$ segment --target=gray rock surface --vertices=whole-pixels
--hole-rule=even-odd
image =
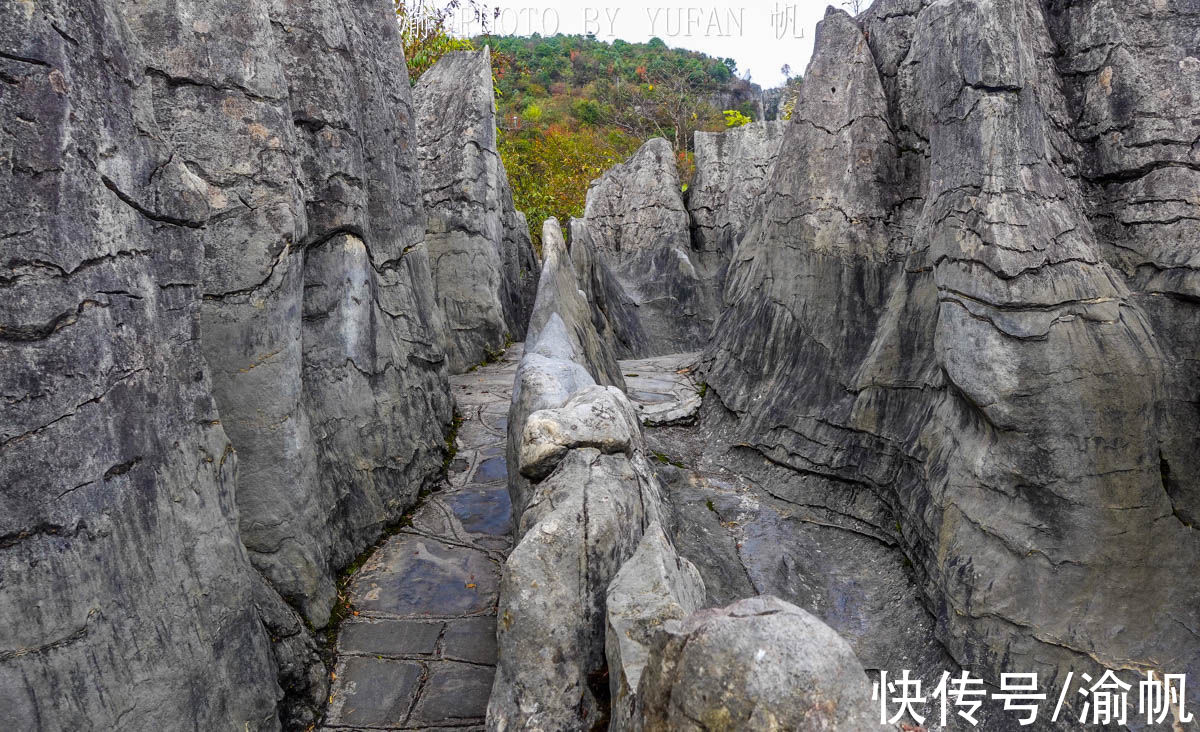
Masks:
[[[609,674],[611,714],[610,730],[630,729],[636,704],[636,694],[654,633],[667,622],[683,620],[704,606],[706,595],[705,586],[696,567],[678,555],[658,522],[647,528],[634,554],[624,564],[608,586],[606,601],[606,625],[605,648]]]
[[[645,143],[628,161],[609,170],[588,189],[584,220],[595,249],[635,308],[645,339],[643,349],[621,353],[627,357],[645,357],[694,350],[704,345],[719,309],[720,293],[711,284],[716,274],[693,253],[689,216],[682,199],[674,152],[668,141],[657,137]],[[618,331],[618,338],[632,345],[636,340]]]
[[[612,343],[601,335],[592,324],[590,303],[577,277],[557,219],[551,218],[543,226],[543,262],[537,299],[530,319],[529,330],[531,345],[527,344],[526,351],[547,358],[569,361],[584,369],[597,384],[624,388],[623,381]]]
[[[515,208],[511,186],[501,162],[502,205],[504,238],[501,249],[503,265],[501,284],[501,295],[506,321],[509,325],[509,339],[524,340],[527,336],[528,325],[536,296],[541,264],[532,243],[530,228],[526,215]]]
[[[646,525],[660,518],[656,511],[661,503],[656,482],[645,458],[631,460],[624,455],[606,455],[593,448],[581,447],[571,450],[549,477],[537,484],[519,524],[519,542],[507,560],[500,587],[498,642],[500,659],[487,717],[490,729],[577,729],[602,723],[608,689],[605,671],[605,595],[609,582],[626,558],[632,555]]]
[[[204,248],[202,227],[212,214],[208,192],[154,118],[153,85],[137,37],[111,3],[51,0],[0,6],[0,419],[0,681],[0,716],[6,729],[278,729],[278,686],[271,639],[259,612],[280,628],[295,620],[287,608],[255,608],[261,583],[238,537],[234,496],[237,459],[220,421],[198,338]]]
[[[613,727],[866,728],[862,668],[911,669],[927,683],[963,667],[995,684],[1002,672],[1038,672],[1048,692],[1072,673],[1191,673],[1200,666],[1200,459],[1198,435],[1200,12],[1187,0],[878,0],[857,19],[829,10],[791,123],[698,136],[698,178],[684,205],[669,144],[657,139],[595,183],[567,250],[557,221],[548,221],[539,266],[496,152],[489,53],[450,55],[423,79],[415,109],[391,9],[374,1],[18,1],[0,8],[0,619],[0,709],[14,729],[228,729],[469,725],[552,729],[603,726],[608,694],[617,698]],[[358,612],[339,640],[335,699],[314,634],[336,602],[335,573],[403,516],[440,471],[450,369],[463,370],[527,331],[528,351],[514,364],[454,384],[465,421],[447,481],[350,584]],[[650,625],[755,593],[787,600],[755,599],[658,629],[649,667],[637,682]],[[1009,730],[1011,717],[986,711],[982,730]],[[703,346],[701,373],[684,368]]]
[[[648,359],[626,360],[620,362],[627,388],[627,392],[637,408],[642,424],[648,427],[658,427],[694,424],[698,418],[707,388],[694,380],[695,365],[700,355],[698,351]]]
[[[639,689],[639,713],[632,730],[695,730],[718,729],[770,730],[854,730],[881,729],[866,673],[846,642],[814,616],[777,598],[766,596],[743,600],[723,608],[701,610],[681,622],[668,623],[655,633]]]
[[[606,723],[605,597],[609,582],[636,548],[647,525],[662,520],[662,495],[648,460],[635,408],[619,388],[624,384],[610,344],[601,338],[593,325],[591,308],[578,282],[557,221],[550,218],[543,231],[543,266],[525,354],[517,370],[508,422],[507,461],[517,544],[506,561],[499,589],[498,666],[486,717],[489,729],[578,729]]]
[[[537,298],[531,315],[525,352],[517,371],[508,421],[509,438],[506,453],[509,465],[518,467],[524,426],[530,415],[538,410],[562,407],[575,392],[594,385],[623,387],[624,383],[611,343],[600,335],[592,323],[592,310],[575,274],[557,219],[551,218],[544,223],[542,253],[543,261]],[[509,484],[516,517],[523,513],[530,491],[530,482],[516,469],[510,471]]]
[[[444,359],[437,341],[442,327],[432,296],[414,144],[414,118],[399,38],[391,12],[369,0],[349,4],[320,1],[277,6],[246,0],[236,3],[161,7],[154,2],[123,7],[147,49],[156,120],[178,147],[175,159],[192,173],[207,205],[200,233],[206,249],[201,336],[224,426],[241,458],[237,497],[242,537],[257,568],[316,626],[324,625],[335,598],[334,575],[400,517],[441,466],[442,426],[451,419]],[[214,37],[229,50],[214,53]]]
[[[417,147],[425,207],[428,217],[426,241],[429,249],[437,299],[449,329],[445,344],[452,373],[461,373],[504,348],[507,341],[524,339],[537,287],[538,265],[524,216],[514,209],[511,190],[497,148],[495,107],[490,50],[449,52],[421,76],[413,92],[417,113]]]
[[[1082,2],[1043,4],[1021,0],[924,2],[887,0],[863,15],[869,38],[842,12],[831,10],[817,32],[816,51],[764,199],[763,218],[746,234],[729,275],[726,310],[715,329],[703,375],[716,402],[706,409],[699,442],[731,446],[723,463],[753,484],[756,502],[901,551],[929,618],[905,623],[914,660],[938,661],[919,648],[918,635],[943,645],[953,660],[994,683],[1001,672],[1034,671],[1060,685],[1069,671],[1119,670],[1129,681],[1147,667],[1193,668],[1200,659],[1200,588],[1180,580],[1200,565],[1200,537],[1192,527],[1195,396],[1191,220],[1196,131],[1182,131],[1194,112],[1195,16],[1163,2],[1151,7]],[[737,556],[759,591],[776,583],[812,600],[844,593],[814,587],[832,568],[825,538],[808,547],[788,540],[783,565],[770,559],[783,537],[820,536],[818,529],[772,528],[767,512],[727,497],[712,506],[733,521],[739,510],[758,517],[742,530]],[[870,631],[850,640],[867,665],[889,663]],[[895,591],[907,594],[908,570],[895,566]],[[863,569],[846,580],[889,586]],[[865,602],[886,609],[886,594]]]
[[[12,526],[3,530],[7,572],[1,597],[5,617],[35,618],[0,646],[5,704],[19,727],[148,729],[304,727],[318,721],[329,683],[308,623],[323,626],[335,599],[334,575],[400,517],[440,467],[450,400],[427,256],[409,85],[393,15],[375,2],[278,4],[243,0],[231,3],[11,4],[3,9],[3,85],[21,91],[4,99],[5,227],[2,331],[21,356],[5,373],[4,466]]]
[[[754,219],[764,190],[778,156],[786,122],[771,121],[752,123],[718,133],[700,132],[695,133],[695,176],[688,191],[686,203],[692,226],[692,244],[702,268],[712,280],[703,285],[715,291],[719,297],[723,291],[729,262],[737,245]]]
[[[1195,447],[1200,428],[1200,410],[1196,409],[1200,359],[1200,202],[1191,192],[1200,185],[1200,129],[1200,22],[1193,4],[1152,3],[1147,7],[1111,2],[1055,5],[1046,17],[1051,37],[1063,50],[1062,68],[1068,113],[1075,119],[1075,136],[1085,149],[1076,171],[1085,181],[1084,193],[1095,234],[1105,261],[1124,278],[1132,300],[1145,313],[1163,356],[1164,401],[1159,435],[1163,483],[1179,520],[1195,529],[1200,523],[1200,453]]]
[[[640,434],[640,428],[634,412],[628,409],[629,401],[620,390],[614,387],[590,386],[574,392],[565,404],[558,408],[540,410],[529,415],[525,422],[520,444],[518,468],[522,476],[538,481],[551,473],[570,449],[581,447],[592,447],[605,454],[632,453],[634,438]]]
[[[590,307],[592,324],[602,340],[610,344],[618,358],[628,358],[651,350],[649,336],[640,319],[637,303],[633,301],[613,273],[605,256],[599,253],[584,220],[575,218],[569,221],[570,256],[580,288],[584,293]]]

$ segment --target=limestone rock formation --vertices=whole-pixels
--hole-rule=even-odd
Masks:
[[[309,627],[325,625],[335,598],[334,575],[398,519],[440,467],[450,404],[438,313],[428,266],[409,86],[394,16],[372,0],[280,4],[243,0],[230,3],[17,3],[3,8],[3,85],[20,91],[4,98],[5,258],[0,333],[19,356],[4,372],[3,467],[8,505],[1,611],[18,622],[0,648],[5,707],[19,727],[171,729],[183,721],[206,728],[267,729],[316,723],[329,685]]]
[[[649,337],[641,322],[637,304],[629,296],[610,268],[606,257],[599,253],[584,220],[574,218],[569,222],[570,244],[570,256],[580,288],[584,293],[591,310],[591,321],[599,337],[610,345],[618,358],[630,358],[650,350],[651,344]]]
[[[460,373],[503,348],[508,340],[523,340],[537,287],[538,267],[524,215],[516,211],[496,140],[496,115],[489,48],[476,52],[451,52],[421,76],[413,93],[417,109],[417,152],[420,163],[424,202],[428,216],[427,237],[437,299],[450,331],[445,344],[452,372]]]
[[[218,414],[198,337],[204,254],[202,229],[213,215],[211,194],[155,121],[152,86],[136,36],[109,2],[49,0],[37,3],[6,3],[0,10],[0,350],[0,615],[0,715],[8,729],[278,729],[276,672],[270,638],[254,605],[259,579],[238,537],[234,497],[237,460]]]
[[[608,587],[606,601],[606,625],[605,644],[609,675],[611,714],[610,730],[630,729],[636,707],[636,695],[654,633],[670,621],[681,621],[704,606],[706,595],[705,586],[695,566],[678,555],[659,523],[653,523],[647,529],[633,556],[623,565]]]
[[[584,220],[591,242],[629,301],[633,304],[644,339],[621,329],[624,318],[611,319],[618,341],[634,346],[640,341],[644,346],[630,349],[629,357],[643,357],[694,350],[704,345],[719,308],[720,293],[706,284],[714,277],[694,254],[691,241],[689,216],[682,199],[673,148],[667,141],[656,137],[643,145],[629,160],[605,173],[588,191]]]
[[[517,371],[509,420],[508,466],[517,544],[506,561],[500,587],[498,634],[499,662],[488,710],[489,729],[578,729],[604,723],[605,597],[610,580],[636,548],[647,525],[663,519],[660,489],[649,464],[635,409],[619,388],[624,385],[608,344],[601,340],[591,322],[591,311],[577,281],[557,221],[551,218],[544,227],[540,285],[523,357]]]
[[[529,324],[529,333],[544,337],[552,332],[566,337],[562,338],[545,337],[545,342],[536,352],[544,357],[567,360],[584,369],[598,385],[625,387],[612,343],[591,326],[591,306],[578,280],[558,220],[550,217],[543,225],[543,263],[539,281],[538,294]],[[540,343],[544,338],[531,336],[526,340],[530,344]],[[542,283],[545,277],[551,277],[550,281]],[[527,344],[526,353],[532,352]]]
[[[670,144],[659,138],[648,141],[628,161],[613,168],[591,185],[584,219],[570,221],[571,258],[593,311],[593,325],[622,358],[638,358],[695,350],[705,345],[720,308],[732,251],[752,220],[782,139],[783,123],[763,121],[721,133],[696,133],[696,179],[684,204]]]
[[[618,388],[593,386],[576,391],[560,408],[540,410],[529,415],[522,433],[517,467],[523,476],[539,481],[550,474],[571,448],[592,447],[606,454],[627,453],[632,449],[632,442],[640,430],[635,414],[626,409],[627,400]]]
[[[241,461],[237,495],[242,535],[257,568],[318,627],[325,623],[335,598],[333,575],[398,518],[440,466],[442,426],[451,419],[444,357],[437,343],[442,326],[432,299],[415,149],[414,117],[399,38],[392,15],[369,0],[349,4],[320,1],[269,8],[256,0],[166,8],[154,3],[124,5],[131,24],[147,48],[156,121],[177,146],[176,159],[192,173],[209,207],[201,228],[206,260],[201,336],[223,422]],[[213,41],[229,45],[228,53],[214,53]]]
[[[781,144],[783,122],[760,122],[719,133],[697,132],[695,138],[697,174],[684,205],[670,144],[661,139],[650,140],[629,159],[592,183],[583,221],[571,221],[571,255],[594,312],[593,317],[597,330],[614,344],[620,357],[636,358],[695,350],[707,343],[711,327],[721,309],[721,300],[732,252],[752,220]]]
[[[730,455],[772,500],[825,507],[840,526],[902,552],[920,589],[933,635],[955,661],[994,683],[1001,672],[1036,671],[1053,686],[1072,672],[1115,669],[1131,680],[1148,668],[1193,668],[1200,660],[1200,590],[1188,578],[1200,564],[1200,537],[1191,523],[1198,478],[1194,470],[1195,362],[1194,224],[1195,130],[1183,131],[1195,114],[1196,16],[1166,3],[1135,7],[1099,2],[1038,3],[1031,0],[882,0],[858,22],[832,9],[817,30],[816,50],[763,201],[763,217],[747,232],[730,271],[725,310],[706,354],[705,378],[719,405],[707,410],[704,438],[737,446]],[[867,666],[881,662],[865,636],[856,649]]]
[[[504,238],[501,249],[503,265],[500,290],[506,321],[509,325],[508,339],[522,341],[526,338],[528,326],[536,296],[541,266],[533,246],[527,217],[523,212],[516,210],[510,183],[501,162],[500,179],[503,191],[503,224]]]
[[[1200,39],[1200,24],[1194,5],[1161,3],[1142,5],[1074,2],[1051,5],[1046,20],[1052,40],[1062,49],[1061,71],[1068,112],[1076,120],[1074,136],[1084,148],[1078,171],[1085,182],[1085,202],[1103,257],[1130,289],[1130,298],[1145,314],[1163,358],[1163,386],[1165,391],[1159,431],[1162,481],[1178,519],[1194,529],[1200,523],[1200,453],[1195,447],[1200,425],[1196,386],[1200,381],[1200,306],[1200,203],[1193,194],[1200,183]]]
[[[1003,674],[1036,672],[1051,698],[1068,677],[1113,670],[1122,680],[1200,669],[1200,409],[1200,16],[1194,0],[878,0],[858,18],[829,9],[790,121],[697,136],[697,181],[682,197],[671,145],[655,139],[595,183],[567,247],[557,220],[546,221],[539,264],[497,152],[489,52],[449,54],[411,92],[394,15],[379,1],[21,0],[0,8],[0,619],[0,718],[14,729],[304,729],[319,724],[330,684],[316,636],[337,602],[336,574],[399,519],[442,468],[444,429],[452,417],[448,375],[523,337],[502,457],[486,442],[489,481],[505,461],[516,544],[497,587],[469,596],[474,613],[498,600],[498,661],[487,721],[491,729],[603,727],[625,728],[873,729],[876,718],[863,668],[911,671],[931,689],[943,671],[968,670],[994,686]],[[1012,717],[986,708],[979,730],[1011,730]],[[414,696],[425,660],[400,662]],[[351,695],[339,700],[334,719],[353,720]],[[1188,684],[1187,708],[1200,708],[1200,684]]]
[[[701,610],[676,625],[666,624],[655,635],[639,690],[639,715],[631,729],[641,730],[751,729],[756,730],[864,730],[881,728],[866,674],[846,642],[811,614],[772,596],[746,599],[724,608]]]
[[[696,174],[687,194],[687,205],[692,227],[692,245],[705,270],[713,280],[704,285],[720,294],[724,288],[726,272],[732,253],[754,219],[758,205],[779,153],[786,122],[753,122],[718,133],[700,132],[695,133],[695,156]]]

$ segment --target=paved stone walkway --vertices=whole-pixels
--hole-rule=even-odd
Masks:
[[[464,420],[457,435],[457,453],[444,484],[415,509],[412,526],[401,531],[372,555],[347,587],[351,606],[358,613],[342,625],[337,644],[337,664],[324,729],[482,729],[496,664],[496,612],[501,566],[511,547],[511,507],[506,485],[505,442],[512,383],[522,350],[519,343],[510,348],[500,362],[450,380],[458,411]]]

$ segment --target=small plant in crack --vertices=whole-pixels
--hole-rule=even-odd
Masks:
[[[497,349],[494,349],[487,346],[484,347],[485,355],[483,359],[480,363],[474,365],[467,369],[467,373],[474,373],[479,369],[499,362],[505,355],[507,351],[514,343],[511,334],[505,332],[503,346]]]
[[[443,462],[443,478],[448,473],[452,462],[456,456],[457,452],[457,448],[456,441],[459,430],[464,421],[462,415],[455,410],[449,429],[446,434],[446,441],[445,454]]]
[[[349,595],[349,585],[371,556],[390,539],[404,529],[413,525],[413,516],[430,492],[426,486],[419,493],[419,497],[415,505],[396,522],[385,527],[377,541],[358,554],[353,561],[342,570],[336,581],[337,599],[331,611],[329,621],[322,630],[324,636],[320,651],[327,668],[332,669],[335,662],[337,639],[343,624],[348,618],[360,614],[353,607]]]
[[[654,451],[651,453],[657,461],[663,464],[668,464],[681,469],[685,468],[685,466],[682,462],[672,459],[662,452]]]

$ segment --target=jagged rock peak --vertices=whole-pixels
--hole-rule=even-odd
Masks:
[[[818,27],[815,53],[764,200],[764,215],[742,240],[728,281],[727,303],[707,353],[706,381],[727,410],[709,410],[704,429],[751,450],[730,458],[757,475],[768,495],[801,504],[843,504],[846,494],[872,497],[846,514],[873,527],[910,562],[932,626],[912,637],[909,656],[926,658],[918,674],[940,673],[939,664],[959,663],[992,680],[1034,662],[1061,682],[1069,670],[1118,670],[1194,666],[1199,658],[1197,585],[1175,581],[1200,562],[1200,537],[1188,524],[1200,486],[1178,433],[1194,434],[1196,414],[1177,405],[1193,401],[1197,310],[1179,273],[1196,257],[1194,202],[1174,197],[1195,182],[1194,135],[1179,134],[1178,124],[1197,104],[1182,49],[1127,38],[1196,34],[1200,21],[1167,5],[1127,10],[1104,3],[1041,3],[1030,0],[897,1],[863,16],[871,39],[844,12],[829,13]],[[887,652],[876,640],[893,611],[884,609],[877,620],[845,625],[864,665],[885,667]],[[1124,101],[1142,95],[1154,106],[1147,84],[1178,96],[1185,111],[1146,116]],[[755,467],[750,453],[769,458],[774,468]]]
[[[688,212],[683,202],[673,148],[665,139],[655,138],[646,142],[630,159],[606,172],[588,191],[584,219],[595,249],[629,300],[635,305],[641,329],[646,335],[644,350],[629,355],[644,356],[693,350],[706,341],[720,295],[705,285],[705,263],[693,257]],[[625,336],[623,340],[632,344],[637,339]]]
[[[476,365],[514,339],[524,339],[537,288],[538,266],[524,215],[515,210],[511,190],[497,147],[495,103],[489,47],[479,51],[449,52],[421,77],[413,91],[417,112],[417,138],[424,202],[428,218],[426,239],[429,249],[437,300],[449,327],[445,345],[452,372],[458,373]]]
[[[694,249],[715,259],[716,280],[708,286],[715,288],[718,293],[723,290],[725,274],[734,249],[755,218],[764,189],[771,176],[781,148],[786,122],[773,121],[752,123],[720,132],[695,132],[695,159],[696,173],[687,193],[687,208],[692,221],[692,244]]]

